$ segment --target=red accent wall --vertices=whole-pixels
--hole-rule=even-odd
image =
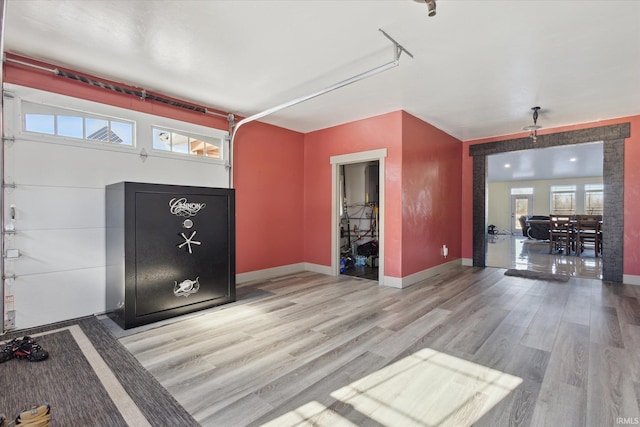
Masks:
[[[629,121],[631,124],[631,136],[625,141],[625,147],[624,210],[624,259],[623,270],[624,274],[640,276],[640,166],[640,115],[618,120],[611,123],[616,123]]]
[[[378,149],[387,148],[385,187],[385,276],[401,277],[402,243],[401,175],[402,169],[402,149],[401,144],[402,124],[402,113],[398,111],[305,134],[304,139],[304,257],[306,262],[327,266],[331,265],[331,168],[330,160],[332,156]]]
[[[234,183],[236,190],[236,221],[237,251],[236,270],[241,273],[304,262],[304,241],[308,238],[303,234],[304,224],[304,171],[303,167],[304,135],[300,133],[258,122],[251,122],[241,127],[235,138]]]
[[[402,128],[403,142],[402,183],[402,215],[403,219],[402,238],[402,277],[436,266],[448,260],[461,258],[461,234],[459,225],[461,221],[461,166],[460,157],[462,150],[462,142],[425,122],[409,114],[404,111]],[[447,260],[442,256],[441,249],[445,243],[450,251]]]
[[[549,129],[545,129],[541,134],[554,133],[629,122],[631,127],[631,135],[625,142],[624,201],[624,274],[631,275],[640,275],[640,220],[640,169],[638,165],[640,158],[640,116],[634,116],[573,125]],[[473,164],[472,159],[469,155],[469,145],[510,139],[527,136],[526,132],[511,135],[468,141],[464,142],[462,154],[462,220],[461,224],[462,236],[462,257],[473,259],[472,238],[472,213],[473,205],[472,198]]]
[[[310,133],[305,136],[305,158],[304,162],[305,184],[305,261],[326,266],[331,265],[331,171],[330,156],[340,155],[382,148],[388,148],[385,163],[385,276],[401,278],[441,264],[448,260],[441,257],[440,248],[445,243],[449,248],[449,260],[459,258],[461,253],[460,212],[461,168],[460,161],[462,142],[403,111],[398,111]]]

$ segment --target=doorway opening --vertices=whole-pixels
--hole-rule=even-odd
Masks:
[[[339,170],[340,176],[340,220],[339,265],[341,274],[378,281],[378,238],[379,164],[378,160],[374,161],[341,165]]]
[[[550,243],[550,214],[564,214],[575,218],[592,214],[602,214],[603,142],[539,148],[496,154],[488,156],[487,187],[488,199],[487,220],[506,228],[504,235],[488,239],[487,266],[511,268],[597,279],[602,279],[602,256],[590,244],[569,250],[552,250]],[[591,189],[596,187],[600,189],[598,199]]]
[[[331,267],[334,275],[344,274],[378,281],[379,286],[384,284],[384,178],[386,149],[380,149],[331,157],[332,171],[332,240]]]
[[[511,219],[510,224],[511,225],[510,230],[512,234],[519,234],[523,232],[523,224],[519,219],[523,216],[531,216],[533,213],[533,194],[511,194],[511,211],[510,215]]]
[[[623,283],[624,243],[624,151],[625,139],[630,137],[630,122],[618,124],[540,135],[535,143],[529,138],[520,138],[473,145],[469,146],[469,154],[473,159],[473,215],[472,222],[473,238],[472,242],[473,256],[473,266],[485,268],[487,260],[487,218],[486,214],[487,200],[487,185],[486,181],[487,165],[487,157],[493,154],[529,149],[588,143],[596,141],[603,141],[603,179],[604,195],[603,218],[606,218],[606,236],[602,241],[602,253],[607,255],[603,257],[602,268],[602,280]]]

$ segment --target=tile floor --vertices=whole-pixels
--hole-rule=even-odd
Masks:
[[[595,257],[593,249],[586,249],[580,256],[560,254],[549,254],[549,241],[538,241],[528,239],[522,236],[510,235],[488,235],[487,266],[491,267],[510,268],[520,269],[567,275],[584,278],[602,279],[602,257]]]

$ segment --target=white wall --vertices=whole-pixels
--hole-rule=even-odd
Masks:
[[[552,180],[522,181],[487,183],[488,197],[488,224],[492,224],[507,230],[511,230],[510,218],[511,206],[511,188],[534,187],[533,202],[533,215],[549,215],[550,211],[550,200],[551,194],[550,189],[552,185],[576,185],[576,213],[584,213],[584,184],[600,184],[604,181],[601,176],[597,177]]]
[[[5,234],[6,248],[15,248],[21,251],[20,258],[6,261],[5,276],[18,276],[5,282],[6,295],[15,295],[16,328],[20,329],[105,312],[105,185],[126,181],[228,188],[228,176],[224,165],[226,150],[221,160],[152,151],[151,124],[197,134],[219,137],[227,132],[86,101],[12,85],[4,86],[15,98],[5,98],[5,136],[15,136],[15,142],[5,142],[5,182],[15,183],[15,188],[6,188],[3,192],[5,211],[5,226],[9,219],[9,207],[15,205],[15,234]],[[98,143],[77,142],[22,132],[20,99],[136,121],[136,143],[134,147],[124,147]],[[149,154],[146,158],[139,156],[143,148]]]

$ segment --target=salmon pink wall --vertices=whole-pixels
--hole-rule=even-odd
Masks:
[[[459,258],[461,253],[460,212],[461,168],[460,161],[462,142],[405,112],[399,111],[310,133],[305,136],[304,170],[305,180],[305,261],[325,266],[331,265],[331,156],[353,153],[387,147],[385,163],[385,276],[401,278],[446,262],[439,251],[443,243],[448,245],[451,258]]]
[[[460,158],[463,142],[404,111],[402,127],[402,151],[403,155],[402,168],[402,215],[403,219],[402,238],[402,277],[407,276],[443,263],[448,260],[461,257],[461,234],[459,226],[461,219],[461,167]],[[442,256],[441,249],[443,244],[447,245],[450,253],[447,260]]]
[[[640,221],[637,220],[640,218],[640,169],[638,165],[640,161],[640,115],[617,121],[619,122],[630,122],[631,127],[630,134],[630,138],[625,141],[625,168],[624,191],[624,259],[623,270],[624,274],[640,276]]]
[[[543,130],[540,134],[554,133],[630,122],[630,137],[625,142],[624,197],[624,263],[623,272],[627,275],[640,275],[640,220],[640,169],[636,166],[640,160],[640,116],[626,117]],[[526,136],[526,134],[516,134],[464,142],[462,154],[462,205],[463,211],[461,227],[462,231],[462,257],[473,259],[472,241],[473,237],[472,228],[472,186],[473,174],[472,169],[473,161],[469,154],[469,145],[511,139]]]
[[[354,153],[376,149],[387,148],[385,182],[385,276],[401,277],[402,248],[401,244],[402,228],[401,193],[402,150],[401,145],[402,131],[401,127],[402,113],[398,111],[306,134],[304,140],[304,258],[306,262],[327,266],[331,266],[331,170],[330,157],[337,155]]]
[[[623,270],[624,274],[628,274],[636,276],[640,276],[640,221],[637,220],[640,218],[640,168],[637,166],[640,161],[640,115],[627,118],[626,120],[620,120],[621,123],[627,121],[631,123],[631,137],[625,141],[624,148],[624,263]]]
[[[236,271],[240,273],[299,263],[304,260],[304,202],[303,195],[304,171],[303,167],[304,139],[303,134],[258,122],[252,122],[240,128],[235,139],[234,162],[234,186],[236,190],[236,238]]]

